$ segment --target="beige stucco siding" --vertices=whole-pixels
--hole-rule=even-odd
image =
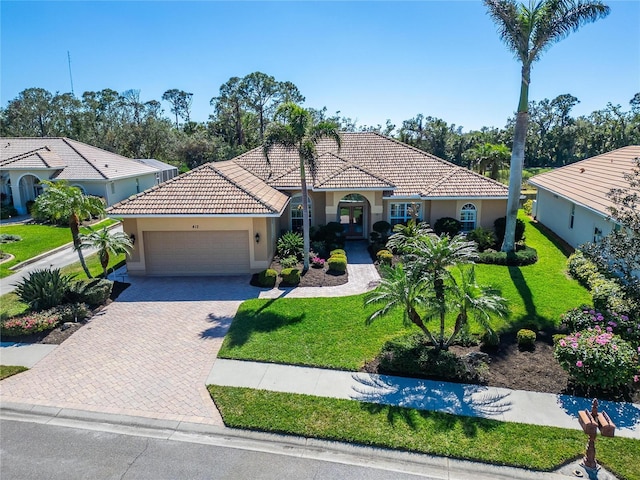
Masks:
[[[579,205],[575,205],[573,228],[571,228],[571,212],[573,203],[544,189],[538,189],[536,205],[536,219],[546,226],[568,243],[575,248],[586,242],[593,242],[596,227],[604,235],[610,234],[615,224],[602,215],[587,209]]]
[[[453,200],[431,200],[431,210],[430,215],[429,222],[432,226],[439,219],[443,217],[459,218],[459,212],[457,208],[459,201]]]
[[[482,200],[481,205],[482,209],[481,214],[478,219],[478,226],[489,229],[493,229],[495,220],[506,215],[506,208],[507,200]]]
[[[124,231],[129,235],[134,234],[136,238],[135,247],[127,263],[129,273],[133,275],[146,275],[144,232],[178,232],[201,231],[248,231],[248,242],[250,265],[251,272],[257,272],[268,267],[274,251],[273,238],[273,228],[276,222],[271,218],[258,218],[244,217],[240,218],[198,217],[167,217],[149,218],[142,217],[138,218],[126,218],[123,222]],[[260,234],[260,242],[255,241],[256,232]]]

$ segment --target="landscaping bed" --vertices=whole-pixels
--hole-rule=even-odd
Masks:
[[[296,286],[303,287],[315,287],[338,286],[348,283],[348,273],[336,273],[329,270],[327,264],[322,268],[318,268],[310,267],[307,272],[303,272],[303,264],[299,263],[295,268],[301,271],[300,283]],[[269,268],[278,272],[278,276],[276,280],[276,287],[281,286],[282,282],[282,278],[280,274],[283,268],[280,263],[279,258],[275,257]],[[258,285],[254,278],[251,285]],[[287,285],[282,285],[284,287]]]

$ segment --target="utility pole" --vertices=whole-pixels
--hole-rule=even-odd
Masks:
[[[72,96],[75,96],[74,93],[73,81],[72,77],[71,64],[70,53],[71,52],[67,51],[68,57],[68,62],[69,74],[70,78],[71,90]]]

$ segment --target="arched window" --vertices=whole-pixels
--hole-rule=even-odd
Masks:
[[[303,219],[302,196],[301,194],[297,194],[292,197],[290,202],[291,222],[291,230],[295,232],[302,232],[303,228]],[[310,197],[307,197],[308,201],[309,220],[310,226],[312,221],[312,202]]]
[[[476,225],[477,211],[475,205],[468,203],[463,206],[460,213],[460,220],[462,224],[462,232],[468,232],[475,229]]]

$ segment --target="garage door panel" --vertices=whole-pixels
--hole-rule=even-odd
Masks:
[[[216,275],[249,273],[250,269],[249,252],[249,231],[203,231],[189,232],[144,232],[146,269],[149,275]]]

